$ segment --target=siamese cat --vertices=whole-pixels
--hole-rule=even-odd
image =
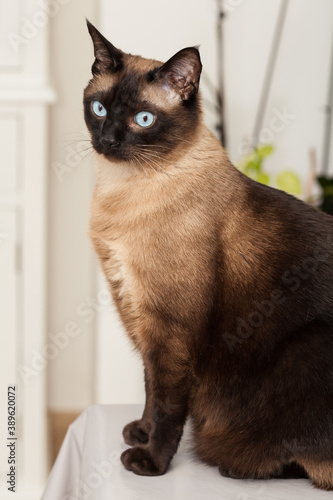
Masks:
[[[197,47],[184,48],[165,63],[128,54],[114,47],[93,25],[87,22],[94,48],[93,76],[84,92],[84,116],[97,157],[97,180],[91,206],[90,235],[126,331],[144,363],[146,402],[142,418],[126,425],[123,431],[124,440],[130,447],[120,457],[125,468],[137,474],[150,476],[164,474],[177,450],[187,418],[192,421],[194,450],[204,462],[217,467],[222,475],[234,478],[309,477],[313,485],[329,491],[333,486],[333,218],[283,192],[260,184],[245,176],[232,165],[219,142],[204,124],[199,87],[202,65]]]

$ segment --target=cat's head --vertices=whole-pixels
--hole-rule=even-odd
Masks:
[[[84,114],[86,123],[92,138],[92,144],[96,152],[113,162],[129,162],[134,165],[155,165],[157,169],[163,159],[170,158],[193,141],[201,119],[200,97],[198,93],[199,83],[202,67],[198,50],[193,47],[183,49],[165,63],[127,54],[116,48],[87,20],[89,32],[93,41],[95,58],[92,68],[93,77],[84,91]]]

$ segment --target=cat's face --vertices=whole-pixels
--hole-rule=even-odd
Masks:
[[[103,155],[112,162],[123,161],[140,166],[149,165],[158,168],[162,160],[170,157],[181,147],[185,147],[195,136],[201,115],[200,100],[198,94],[200,76],[202,67],[198,50],[194,48],[183,49],[164,64],[160,62],[126,54],[116,48],[109,42],[88,22],[88,28],[94,44],[95,61],[92,67],[93,78],[84,91],[84,114],[86,123],[92,138],[92,145],[97,153]]]

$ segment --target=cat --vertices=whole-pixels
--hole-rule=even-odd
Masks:
[[[199,85],[202,66],[198,49],[191,47],[181,50],[165,63],[127,54],[116,48],[88,21],[94,48],[93,77],[84,91],[84,115],[96,156],[97,181],[91,204],[90,235],[123,323],[134,347],[143,358],[146,400],[142,418],[126,425],[123,431],[124,441],[131,446],[120,455],[125,468],[137,474],[151,476],[164,474],[177,450],[187,418],[191,419],[194,452],[207,464],[217,467],[223,476],[235,478],[261,478],[299,476],[309,477],[315,487],[333,490],[333,218],[287,194],[249,179],[232,165],[220,143],[204,124]]]

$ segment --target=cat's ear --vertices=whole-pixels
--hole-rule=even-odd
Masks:
[[[92,66],[92,74],[102,74],[108,72],[115,72],[123,68],[123,52],[116,48],[86,19],[88,29],[92,39],[94,47],[95,60]]]
[[[194,94],[198,92],[200,77],[202,69],[202,65],[199,52],[196,47],[189,47],[180,51],[165,63],[158,71],[156,76],[166,84],[177,92],[183,100],[187,100]]]

